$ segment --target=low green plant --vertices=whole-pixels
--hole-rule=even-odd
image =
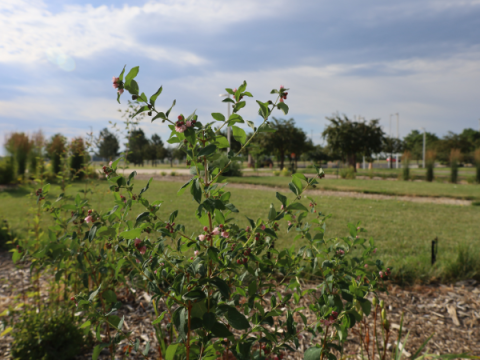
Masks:
[[[280,172],[281,176],[286,177],[288,177],[292,175],[292,172],[286,167],[284,167]]]
[[[451,170],[450,181],[452,183],[457,183],[458,181],[458,173],[459,161],[460,163],[462,157],[461,153],[459,149],[453,149],[451,150],[450,159],[450,166]]]
[[[14,240],[16,236],[14,232],[11,229],[9,225],[7,220],[1,220],[0,223],[0,250],[7,250],[11,248]]]
[[[15,167],[14,162],[12,157],[6,157],[0,160],[0,185],[7,185],[13,183],[15,180]]]
[[[476,182],[480,184],[480,148],[474,152],[474,154],[475,170],[475,176]]]
[[[176,176],[176,172],[175,171],[171,171],[170,174],[170,176]]]
[[[445,278],[444,280],[448,281],[454,279],[468,279],[475,278],[480,280],[480,264],[478,260],[480,257],[480,251],[475,247],[462,243],[457,245],[456,253],[456,257],[452,256],[448,263],[446,264],[445,269]]]
[[[410,152],[406,150],[402,156],[403,176],[403,180],[406,181],[410,180],[410,170],[409,165],[410,167],[410,161],[412,157]]]
[[[22,312],[12,331],[13,341],[11,350],[13,359],[22,360],[70,360],[88,350],[93,344],[91,333],[82,331],[76,323],[71,311],[61,310],[57,312],[45,311],[38,313],[32,310]]]
[[[279,171],[273,171],[273,175],[278,177],[279,175],[280,177],[281,172]]]
[[[436,155],[436,151],[432,150],[428,150],[426,154],[426,170],[427,168],[426,175],[426,180],[431,183],[434,179],[434,170]]]
[[[165,176],[168,174],[164,171],[163,170],[160,174],[162,175],[160,176]]]
[[[347,179],[352,180],[356,178],[356,173],[354,168],[353,167],[349,167],[347,168],[342,168],[340,171],[340,175],[342,179]]]

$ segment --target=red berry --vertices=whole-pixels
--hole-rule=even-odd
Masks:
[[[181,116],[180,114],[178,117],[178,120],[182,120],[183,118],[182,114]]]
[[[73,295],[70,299],[71,301],[75,301],[75,297]]]
[[[246,258],[245,259],[244,257],[243,262],[245,265],[248,261],[248,259]]]
[[[241,258],[240,260],[239,258],[237,261],[237,264],[241,264],[242,262]]]
[[[208,231],[208,227],[206,226],[205,225],[203,229],[205,232]]]

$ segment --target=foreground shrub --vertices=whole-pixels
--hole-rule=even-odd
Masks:
[[[134,79],[139,72],[136,66],[124,77],[124,71],[114,81],[119,100],[125,89],[142,104],[137,113],[145,113],[168,125],[171,131],[168,143],[177,144],[195,170],[194,175],[178,190],[178,196],[188,192],[192,199],[192,214],[202,226],[202,231],[194,232],[181,223],[178,210],[172,209],[166,215],[162,199],[146,199],[151,180],[141,190],[135,187],[135,170],[126,177],[117,173],[118,160],[103,168],[112,192],[112,205],[100,212],[87,196],[88,190],[74,196],[63,193],[58,199],[50,201],[48,196],[50,187],[47,183],[36,190],[38,213],[45,209],[55,218],[55,225],[42,232],[37,221],[32,232],[37,237],[25,245],[25,251],[13,250],[13,260],[31,259],[33,272],[48,271],[58,284],[52,291],[62,286],[67,298],[71,298],[86,321],[82,326],[87,331],[95,331],[98,342],[93,351],[93,360],[97,359],[102,349],[107,348],[113,360],[116,353],[149,355],[150,342],[140,348],[140,343],[123,324],[130,320],[117,316],[120,306],[119,295],[143,290],[149,292],[155,316],[153,322],[161,353],[168,359],[210,359],[235,357],[241,360],[279,357],[300,347],[298,332],[307,332],[318,338],[318,344],[304,352],[307,359],[331,359],[341,355],[350,329],[372,313],[372,304],[366,295],[385,290],[384,281],[390,274],[381,261],[372,259],[376,251],[373,239],[366,239],[365,230],[358,224],[349,224],[347,236],[340,238],[330,238],[326,230],[328,217],[319,211],[314,199],[305,197],[305,190],[315,187],[324,175],[323,170],[316,168],[316,177],[307,179],[302,173],[293,174],[289,186],[290,196],[278,193],[266,207],[264,218],[251,219],[246,212],[247,227],[238,226],[235,215],[239,212],[221,177],[257,134],[274,131],[267,122],[275,109],[288,114],[287,89],[273,89],[274,100],[257,101],[262,121],[257,125],[242,118],[238,112],[247,105],[243,98],[252,97],[245,82],[236,89],[225,89],[233,97],[223,100],[232,103],[233,113],[227,120],[222,113],[212,113],[212,119],[201,123],[196,115],[170,117],[173,106],[165,112],[157,110],[155,103],[163,88],[147,99]],[[215,162],[229,143],[219,130],[230,125],[234,137],[242,146],[238,153],[229,152],[226,162]],[[297,248],[277,249],[275,243],[282,233],[291,231],[296,234]],[[300,279],[307,274],[318,280],[318,288],[304,288]],[[306,298],[314,318],[306,318],[299,303]],[[247,139],[245,130],[237,125],[245,123],[253,129],[253,135]],[[134,204],[143,206],[141,213],[131,213]],[[388,337],[389,327],[386,319],[382,326]],[[168,339],[163,329],[169,329]]]
[[[92,340],[91,335],[85,336],[83,331],[76,324],[72,314],[60,309],[58,312],[48,311],[37,313],[34,311],[26,311],[22,313],[15,326],[12,332],[13,340],[11,352],[14,359],[21,360],[71,360],[85,351],[92,345]]]

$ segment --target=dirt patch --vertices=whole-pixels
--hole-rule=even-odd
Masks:
[[[449,205],[470,206],[473,202],[469,200],[456,199],[445,197],[434,197],[412,196],[399,196],[376,194],[367,194],[359,192],[347,191],[319,190],[307,190],[306,194],[317,196],[349,197],[362,199],[381,200],[387,200],[402,201],[420,203],[445,204]],[[287,189],[283,187],[266,186],[264,185],[244,184],[230,183],[226,187],[241,189],[253,189],[271,191],[284,191]],[[135,177],[138,179],[149,179],[153,177],[153,179],[159,181],[182,182],[188,181],[191,177],[190,176],[151,176],[140,174]]]
[[[426,348],[427,353],[443,354],[468,352],[472,355],[480,355],[480,285],[474,280],[467,280],[448,286],[417,286],[410,288],[402,288],[391,284],[388,294],[380,294],[379,298],[385,301],[392,331],[387,346],[388,354],[395,345],[402,314],[404,314],[404,330],[402,340],[409,331],[408,343],[405,348],[405,357],[411,356],[430,335],[434,334]],[[147,358],[158,358],[157,344],[151,323],[154,317],[150,294],[141,292],[134,295],[121,292],[117,295],[123,304],[117,315],[121,316],[125,315],[125,328],[133,333],[133,337],[140,339],[141,350],[149,340],[152,346]],[[0,312],[20,301],[22,292],[31,290],[28,264],[17,269],[10,259],[10,253],[0,253]],[[360,332],[365,335],[365,326],[370,329],[369,333],[373,335],[373,315],[369,315],[363,326],[356,325],[350,332],[346,348],[346,354],[357,356],[360,350]],[[297,352],[284,357],[288,359],[303,359],[303,353],[306,349],[319,342],[319,338],[312,338],[311,333],[299,333],[300,347]],[[9,335],[0,338],[0,359],[10,359],[10,345],[13,338]],[[315,323],[316,319],[308,309],[310,299],[305,299],[297,306],[305,306],[303,313],[309,321]],[[302,281],[302,288],[315,288],[314,283]],[[76,357],[78,359],[91,359],[91,353]],[[100,358],[107,359],[107,355],[104,351]],[[266,298],[266,311],[270,301]],[[46,299],[46,294],[42,292],[42,297]],[[296,321],[301,322],[299,315]],[[278,289],[282,292],[286,289]]]

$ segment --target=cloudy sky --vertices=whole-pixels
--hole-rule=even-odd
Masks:
[[[255,98],[247,102],[243,117],[258,122],[254,99],[269,100],[269,89],[283,85],[290,88],[288,102],[291,117],[319,144],[326,117],[337,111],[351,117],[379,118],[388,134],[390,114],[400,113],[400,136],[422,127],[439,135],[469,127],[478,129],[480,114],[480,0],[334,0],[249,0],[235,1],[213,0],[132,1],[114,0],[1,0],[0,8],[0,142],[11,131],[32,132],[40,128],[48,135],[58,132],[70,137],[84,134],[92,128],[95,132],[120,119],[117,109],[126,107],[127,96],[118,106],[111,82],[112,76],[119,74],[123,66],[141,66],[137,79],[141,90],[150,95],[162,84],[165,90],[157,101],[157,108],[167,108],[175,98],[178,104],[172,114],[197,112],[203,120],[211,119],[209,113],[227,111],[219,96],[225,87],[236,87],[245,79]],[[165,139],[167,132],[161,124],[144,122],[143,127],[147,134],[158,133]],[[392,132],[396,135],[395,121]]]

